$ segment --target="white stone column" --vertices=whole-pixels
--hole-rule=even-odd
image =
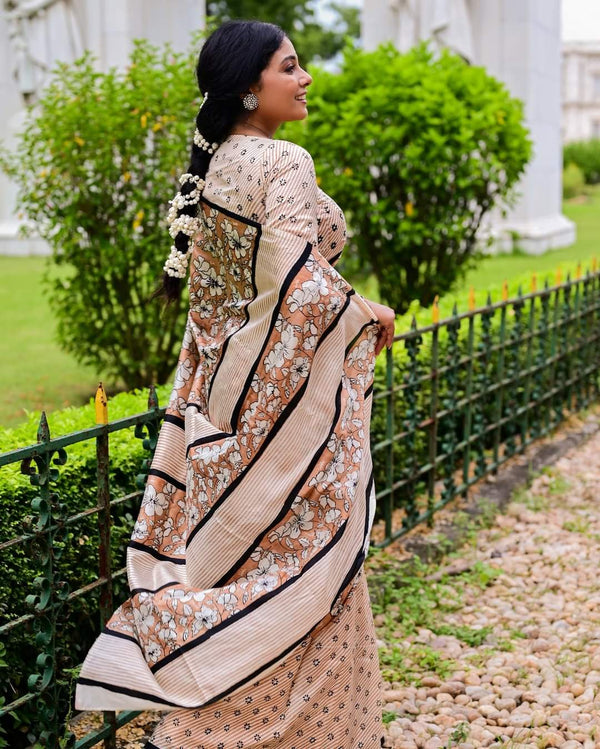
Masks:
[[[77,24],[83,46],[97,56],[99,69],[104,70],[114,66],[122,69],[126,64],[135,38],[146,38],[158,46],[169,41],[177,52],[188,48],[192,32],[203,28],[205,24],[205,0],[71,0],[67,3]],[[25,101],[13,72],[15,57],[14,48],[10,45],[7,17],[0,0],[0,140],[10,149],[22,124],[25,114]],[[16,187],[0,172],[0,254],[39,254],[49,252],[46,244],[40,239],[22,239],[17,236],[19,222],[16,201]],[[50,14],[44,17],[48,21],[47,38],[53,41],[52,18]]]
[[[504,82],[512,94],[524,102],[525,120],[534,144],[534,155],[518,188],[521,195],[516,206],[505,219],[495,218],[493,227],[503,248],[510,249],[512,232],[519,236],[515,243],[525,251],[538,254],[551,248],[571,245],[575,239],[575,225],[561,213],[562,148],[561,143],[561,71],[560,0],[472,0],[469,4],[473,31],[474,51],[474,64],[482,65],[493,75]],[[397,38],[399,32],[388,18],[386,24],[382,23],[390,0],[367,0],[364,9],[363,41],[365,48],[372,49],[382,41]],[[417,6],[427,0],[412,0]]]

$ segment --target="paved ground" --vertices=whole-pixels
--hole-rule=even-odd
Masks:
[[[527,490],[519,491],[504,513],[496,517],[488,528],[472,533],[468,544],[436,568],[425,571],[421,598],[433,601],[427,628],[420,625],[406,627],[403,605],[409,606],[401,589],[395,603],[375,611],[387,678],[384,712],[388,747],[395,749],[421,749],[499,747],[542,749],[549,747],[600,749],[600,437],[599,431],[584,444],[570,451],[551,469],[539,475]],[[120,731],[118,746],[123,749],[141,749],[157,714],[144,714]]]
[[[497,569],[500,574],[482,590],[481,586],[462,586],[460,608],[444,617],[460,634],[478,628],[490,633],[475,647],[454,636],[440,636],[425,628],[405,640],[405,647],[420,642],[456,665],[443,675],[424,674],[413,684],[394,683],[386,692],[387,745],[396,749],[435,749],[452,746],[466,749],[490,746],[574,749],[600,747],[600,445],[599,433],[561,459],[552,470],[536,477],[528,491],[521,491],[503,515],[497,517],[491,528],[477,532],[474,545],[462,550],[460,557],[451,561],[455,571],[478,562]]]

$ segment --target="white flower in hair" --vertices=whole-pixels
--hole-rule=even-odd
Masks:
[[[194,144],[202,150],[206,151],[210,154],[213,154],[220,144],[216,142],[211,143],[206,140],[196,127],[194,134],[194,139],[193,137]]]

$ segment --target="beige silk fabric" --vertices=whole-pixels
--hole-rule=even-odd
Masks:
[[[159,749],[217,749],[221,747],[338,747],[344,749],[379,746],[380,729],[378,673],[371,614],[362,569],[375,507],[369,440],[374,354],[378,328],[371,310],[332,266],[343,221],[316,186],[312,161],[303,149],[288,143],[255,139],[235,155],[242,142],[234,138],[215,154],[215,178],[235,190],[242,178],[236,159],[255,177],[244,214],[226,208],[228,191],[205,190],[199,209],[201,226],[190,264],[190,308],[173,389],[127,556],[130,597],[115,612],[85,660],[77,687],[76,706],[80,709],[163,709],[175,712],[161,723],[149,746]],[[268,702],[271,715],[241,719],[255,692]],[[341,727],[333,719],[351,708]],[[317,651],[326,649],[329,660],[322,663]]]

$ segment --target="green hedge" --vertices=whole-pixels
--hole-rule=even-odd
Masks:
[[[587,184],[595,184],[600,183],[600,139],[592,139],[590,140],[573,142],[565,145],[563,149],[563,162],[565,167],[570,164],[574,164],[582,170]]]
[[[73,590],[97,580],[99,540],[95,515],[66,530],[57,546],[56,566],[61,579]],[[57,666],[60,671],[78,666],[100,629],[98,593],[94,592],[69,604],[57,634]],[[60,476],[55,489],[70,516],[96,504],[96,465],[95,444],[93,440],[79,443],[67,448],[67,462],[60,470]],[[29,546],[13,546],[4,552],[0,582],[0,621],[4,623],[26,613],[25,597],[33,591],[33,581],[38,573],[35,550]],[[0,471],[0,543],[26,531],[31,502],[38,492],[20,472],[18,464],[11,464]],[[37,651],[31,626],[14,628],[5,638],[7,670],[0,687],[0,703],[3,696],[7,703],[27,691],[27,676],[37,671],[35,664]],[[112,499],[136,490],[134,482],[144,456],[142,444],[131,429],[112,433],[110,440],[110,485]],[[72,407],[50,414],[49,420],[52,438],[95,426],[95,410],[93,401],[81,408]],[[137,500],[120,506],[113,515],[112,544],[113,570],[124,565],[126,546],[137,510]],[[37,739],[34,731],[36,707],[30,703],[2,721],[12,749],[28,746]],[[39,414],[33,413],[18,427],[0,429],[0,452],[10,451],[36,442]],[[148,393],[139,391],[116,395],[109,403],[109,418],[113,420],[146,411]],[[116,604],[126,597],[126,582],[123,578],[115,586]],[[158,388],[159,403],[166,404],[171,386]],[[65,684],[60,693],[65,712],[68,691]]]

